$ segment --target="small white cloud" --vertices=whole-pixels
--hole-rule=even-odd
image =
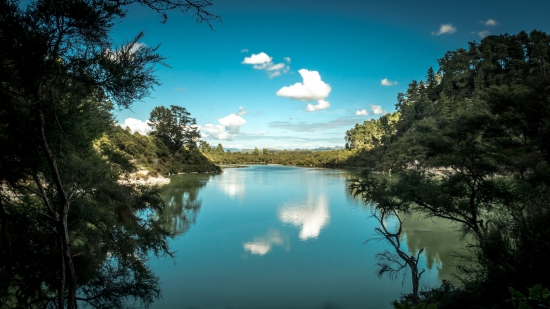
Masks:
[[[452,26],[452,24],[442,24],[438,32],[432,32],[432,35],[434,35],[438,36],[442,34],[451,34],[456,32],[457,31],[456,27]]]
[[[360,116],[365,116],[369,115],[368,111],[364,109],[362,110],[357,110],[355,113],[355,115]]]
[[[481,37],[481,38],[485,38],[486,36],[490,35],[490,31],[488,30],[485,30],[475,33]]]
[[[233,113],[225,117],[218,119],[219,125],[207,124],[199,128],[203,137],[211,137],[217,140],[234,140],[236,136],[240,131],[240,127],[246,123],[246,120],[241,117]],[[239,109],[239,113],[243,113],[243,115],[249,112],[240,107]]]
[[[399,83],[390,81],[386,78],[383,78],[385,79],[382,79],[380,84],[384,86],[393,86],[398,84]]]
[[[329,107],[330,107],[330,103],[327,101],[323,100],[319,100],[317,104],[314,105],[310,104],[309,103],[306,109],[307,112],[312,112],[325,109]]]
[[[137,132],[143,135],[147,135],[151,130],[151,128],[147,123],[146,121],[142,121],[134,118],[127,118],[124,122],[124,123],[120,125],[123,128],[129,127],[132,132]]]
[[[272,61],[272,57],[269,57],[266,53],[262,52],[258,53],[260,54],[253,54],[249,57],[245,57],[243,61],[242,60],[242,64],[250,64],[259,65],[271,62]]]
[[[176,91],[184,92],[187,90],[185,88],[177,87],[173,89]]]
[[[282,97],[287,97],[296,100],[308,101],[312,101],[321,100],[327,97],[331,91],[331,87],[327,84],[321,80],[320,74],[316,71],[310,71],[306,69],[300,69],[299,72],[303,80],[303,83],[296,83],[290,86],[286,86],[277,91],[276,95]]]
[[[486,26],[494,26],[498,25],[498,22],[496,20],[492,19],[489,18],[487,21],[480,21],[480,23],[484,24]]]
[[[386,112],[384,111],[383,111],[380,105],[372,105],[371,103],[370,107],[373,112],[373,114],[377,115],[378,114],[382,114]]]
[[[229,115],[223,118],[218,119],[219,123],[226,128],[229,134],[235,134],[239,133],[240,129],[241,126],[247,122],[243,118],[232,113],[232,114]]]
[[[289,65],[291,62],[291,58],[289,57],[285,57],[284,59]]]
[[[220,140],[233,140],[235,137],[235,135],[229,134],[225,127],[221,125],[217,125],[207,124],[205,125],[200,127],[201,134],[205,137],[212,137],[213,139]]]
[[[265,69],[268,71],[280,70],[282,69],[286,66],[285,65],[284,63],[281,63],[274,65],[268,68]]]
[[[242,106],[240,106],[237,113],[238,116],[243,116],[250,113],[250,111],[249,110],[245,110]]]
[[[121,57],[125,57],[130,56],[130,57],[140,49],[147,46],[145,43],[136,42],[136,43],[131,44],[133,43],[123,46],[121,49],[117,50],[112,50],[108,49],[105,51],[105,55],[111,60],[115,61],[121,58]]]
[[[249,52],[249,49],[245,48],[246,49],[242,49],[241,52]]]
[[[249,57],[245,57],[241,64],[252,64],[254,69],[261,70],[265,70],[270,78],[278,76],[289,71],[290,67],[283,63],[274,64],[271,57],[264,53],[263,51],[258,54],[253,54]]]

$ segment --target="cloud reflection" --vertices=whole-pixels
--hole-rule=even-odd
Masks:
[[[225,171],[223,179],[218,184],[219,188],[228,196],[232,198],[237,197],[241,200],[244,196],[245,190],[245,185],[239,174],[232,171]]]
[[[274,245],[283,245],[284,241],[280,234],[279,230],[270,230],[266,236],[254,238],[254,240],[243,244],[244,251],[250,251],[251,254],[260,255],[264,255],[268,253]]]
[[[299,236],[301,240],[307,240],[311,238],[316,238],[319,236],[321,229],[329,223],[330,216],[328,210],[328,203],[325,196],[319,196],[316,202],[313,198],[308,198],[308,202],[304,205],[292,205],[284,206],[279,211],[279,219],[284,223],[288,223],[301,228]]]

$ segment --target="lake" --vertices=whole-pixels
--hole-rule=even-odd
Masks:
[[[161,281],[163,298],[153,304],[151,308],[194,308],[198,309],[229,308],[392,308],[389,302],[412,290],[410,278],[394,280],[377,276],[375,254],[392,249],[386,241],[366,241],[375,237],[374,229],[379,223],[371,215],[371,208],[346,193],[346,180],[353,176],[353,172],[340,169],[329,169],[280,166],[252,165],[239,168],[225,168],[221,174],[190,174],[173,176],[163,191],[172,230],[180,234],[170,243],[176,258],[152,259],[151,264]],[[406,216],[402,245],[412,252],[426,248],[419,264],[426,270],[421,279],[421,287],[438,285],[441,279],[451,279],[455,261],[448,252],[458,248],[460,234],[457,228],[444,221],[423,220],[419,215]]]

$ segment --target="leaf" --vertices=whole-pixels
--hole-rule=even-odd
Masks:
[[[525,295],[518,291],[517,291],[511,287],[508,288],[509,290],[512,294],[512,295],[521,299],[525,299],[526,297]],[[515,299],[517,298],[512,298]]]
[[[528,305],[524,302],[520,302],[518,308],[521,309],[533,309],[532,307]]]

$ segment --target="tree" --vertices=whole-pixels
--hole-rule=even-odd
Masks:
[[[539,273],[537,265],[545,264],[545,258],[550,252],[550,243],[542,238],[548,228],[549,216],[547,201],[550,194],[550,159],[547,140],[550,136],[550,82],[545,71],[550,55],[550,39],[545,33],[534,31],[529,34],[522,32],[516,35],[488,36],[479,43],[471,42],[468,48],[449,52],[439,60],[440,70],[437,74],[428,69],[427,81],[413,81],[405,94],[399,94],[396,106],[400,114],[392,147],[377,147],[383,154],[380,158],[400,174],[393,182],[361,176],[349,184],[361,188],[361,196],[365,202],[373,203],[389,211],[421,211],[427,216],[441,217],[460,224],[464,232],[473,234],[472,253],[475,258],[461,268],[468,275],[467,286],[483,297],[484,306],[491,307],[485,300],[503,300],[508,286],[532,286],[538,283],[547,284],[548,277]]]
[[[152,130],[150,134],[160,139],[174,152],[185,146],[191,149],[195,149],[200,139],[200,133],[196,125],[196,119],[189,117],[190,113],[183,107],[171,105],[169,109],[162,106],[156,107],[151,111],[148,123]]]
[[[120,1],[100,0],[35,0],[22,4],[16,1],[1,1],[0,6],[0,168],[1,247],[0,284],[3,294],[2,306],[38,308],[46,307],[75,308],[78,299],[100,309],[126,307],[125,297],[134,296],[147,305],[159,294],[158,280],[145,263],[149,253],[168,253],[167,240],[169,234],[151,217],[145,217],[140,214],[161,212],[163,207],[156,188],[145,188],[117,182],[121,175],[132,171],[132,164],[108,149],[94,148],[94,142],[114,122],[110,113],[114,106],[127,109],[135,101],[146,97],[158,82],[153,73],[155,65],[162,64],[164,58],[156,53],[157,47],[137,47],[143,33],[118,47],[108,36],[112,26],[122,18],[132,4],[144,5],[157,12],[166,20],[166,11],[175,9],[195,14],[197,21],[209,22],[220,18],[205,11],[211,2],[200,0],[153,1],[137,0]],[[21,126],[20,119],[25,119],[26,126]]]

